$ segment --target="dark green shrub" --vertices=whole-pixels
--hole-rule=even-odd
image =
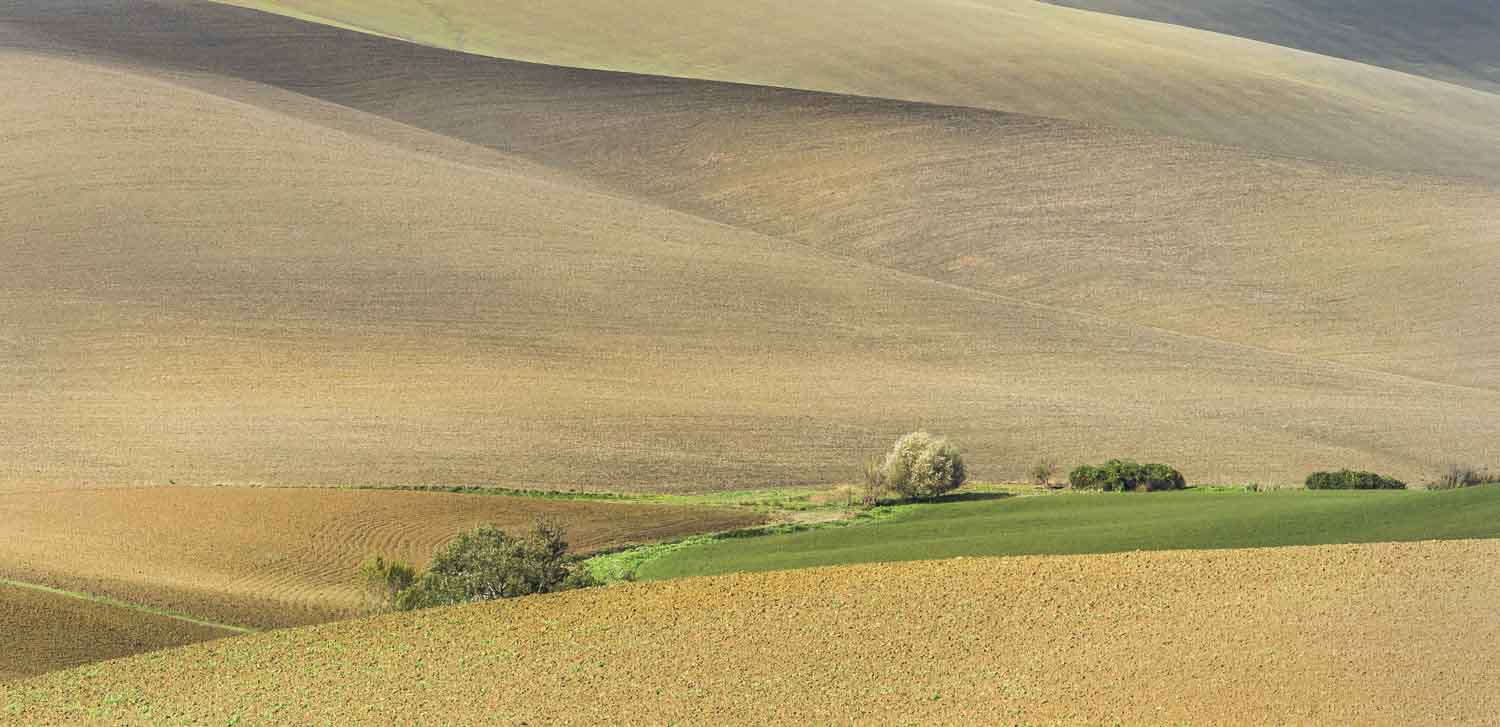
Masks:
[[[577,559],[568,556],[564,529],[553,521],[540,521],[526,537],[512,537],[497,527],[485,526],[459,535],[436,556],[426,572],[395,594],[391,604],[397,609],[406,610],[562,591],[599,584]]]
[[[1308,476],[1305,483],[1308,490],[1393,490],[1406,489],[1407,485],[1401,481],[1375,473],[1362,471],[1345,470],[1316,472]]]
[[[1112,491],[1155,491],[1184,489],[1186,485],[1185,479],[1176,469],[1164,464],[1152,463],[1143,465],[1132,461],[1120,460],[1111,460],[1099,466],[1085,465],[1075,468],[1069,475],[1070,485],[1076,489]]]
[[[1070,472],[1069,477],[1070,486],[1076,489],[1085,490],[1104,489],[1103,485],[1106,474],[1102,468],[1089,465],[1081,465]]]

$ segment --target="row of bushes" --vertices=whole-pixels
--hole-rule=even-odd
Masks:
[[[938,497],[961,486],[968,478],[961,452],[947,440],[916,431],[901,438],[887,455],[866,461],[864,503],[872,504],[888,496],[906,500]],[[1170,465],[1115,459],[1100,465],[1082,465],[1069,472],[1068,484],[1075,489],[1086,490],[1147,492],[1185,489],[1186,481],[1182,474]],[[1344,469],[1339,471],[1316,472],[1306,478],[1305,487],[1316,490],[1378,490],[1407,489],[1405,482],[1377,473]],[[1453,466],[1430,485],[1428,489],[1452,489],[1500,482],[1500,476],[1481,469]],[[1050,461],[1043,461],[1031,469],[1031,477],[1039,486],[1050,487],[1057,469]]]
[[[1403,490],[1408,486],[1402,481],[1375,473],[1362,471],[1343,470],[1329,472],[1317,472],[1308,476],[1305,482],[1306,488],[1312,490]]]
[[[1070,485],[1075,489],[1120,492],[1130,491],[1137,492],[1177,490],[1186,488],[1185,479],[1179,471],[1168,465],[1156,463],[1140,464],[1132,461],[1115,459],[1098,466],[1084,465],[1075,468],[1069,475]]]

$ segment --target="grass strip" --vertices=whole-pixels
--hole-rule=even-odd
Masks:
[[[612,583],[636,580],[641,568],[650,562],[678,551],[724,541],[806,532],[816,530],[847,527],[870,524],[890,519],[912,509],[917,505],[886,505],[858,512],[847,518],[809,523],[783,523],[719,532],[595,553],[584,560],[584,564],[596,578],[605,583]]]
[[[40,584],[4,578],[0,578],[0,585],[42,592],[150,614],[202,626],[244,634],[258,633],[256,629],[217,622],[198,618],[187,614],[119,600],[106,596],[84,592],[56,588]]]
[[[1232,492],[1211,490],[1164,493],[1065,494],[1056,496],[936,501],[870,528],[786,532],[752,540],[704,539],[689,547],[675,547],[641,563],[632,574],[646,580],[750,571],[782,570],[856,563],[940,559],[953,557],[1101,553],[1142,550],[1249,548],[1365,542],[1500,538],[1500,485],[1443,492],[1405,491],[1357,492]]]

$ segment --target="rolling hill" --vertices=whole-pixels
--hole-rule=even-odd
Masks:
[[[1050,557],[986,558],[830,568],[638,584],[395,615],[216,641],[0,686],[0,708],[24,724],[357,724],[546,722],[550,724],[983,723],[1050,724],[1483,723],[1500,710],[1500,694],[1489,687],[1500,672],[1497,557],[1500,540]]]
[[[221,5],[127,0],[14,1],[0,10],[0,89],[17,101],[0,109],[0,156],[18,174],[0,190],[4,252],[0,361],[18,392],[0,431],[0,477],[12,487],[124,482],[459,483],[682,489],[839,480],[898,433],[923,425],[957,437],[982,477],[1013,477],[1040,455],[1070,462],[1124,454],[1176,462],[1195,480],[1299,479],[1311,468],[1361,464],[1416,479],[1450,458],[1493,462],[1500,409],[1500,340],[1490,293],[1500,281],[1495,188],[1440,178],[1386,173],[990,110],[545,66],[459,54]]]
[[[0,581],[0,626],[6,634],[6,647],[0,654],[0,682],[13,681],[44,673],[176,646],[235,635],[237,632],[165,616]]]
[[[1046,0],[1053,4],[1192,27],[1380,66],[1468,86],[1491,93],[1500,92],[1500,4],[1493,0]]]
[[[1201,30],[1049,5],[1035,0],[819,0],[789,4],[772,0],[696,3],[679,0],[562,0],[540,4],[510,0],[235,0],[239,4],[318,19],[431,45],[541,63],[727,81],[1017,112],[1177,135],[1304,158],[1330,159],[1380,168],[1500,180],[1500,96],[1386,69]],[[1498,37],[1481,27],[1476,48]]]

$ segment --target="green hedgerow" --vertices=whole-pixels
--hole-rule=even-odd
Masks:
[[[1113,491],[1147,491],[1178,490],[1186,488],[1185,479],[1178,470],[1165,464],[1151,463],[1143,465],[1132,461],[1115,459],[1098,466],[1084,465],[1075,468],[1069,475],[1070,484],[1075,489]]]
[[[1391,489],[1398,490],[1408,488],[1404,482],[1376,473],[1344,469],[1336,471],[1315,472],[1307,477],[1305,484],[1309,490],[1382,490]]]

